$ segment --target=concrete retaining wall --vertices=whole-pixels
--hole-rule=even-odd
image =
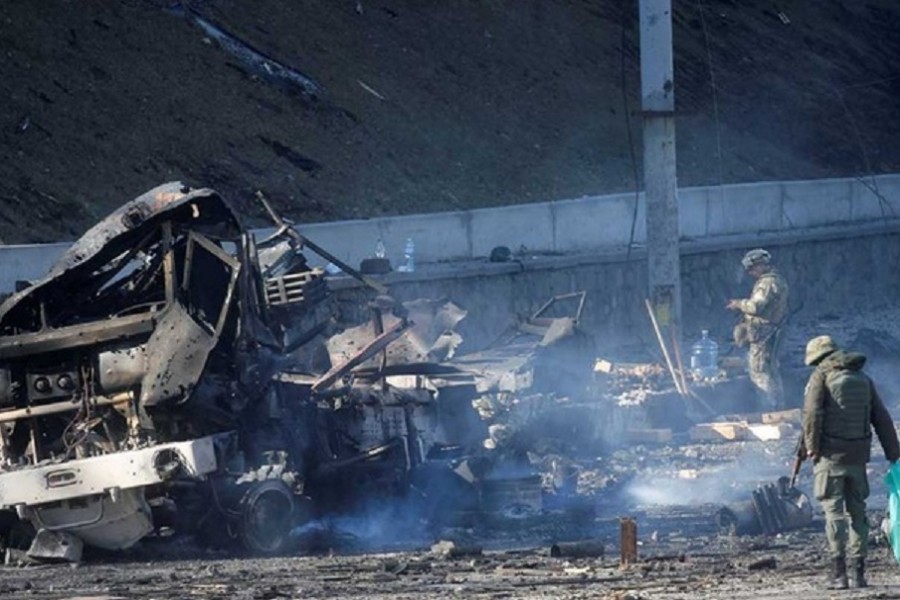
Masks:
[[[372,254],[378,238],[385,240],[389,257],[398,264],[406,237],[414,238],[419,262],[428,262],[485,257],[494,246],[505,245],[517,252],[523,245],[531,254],[609,251],[625,247],[629,241],[636,202],[634,194],[621,194],[467,211],[313,224],[301,228],[304,233],[353,266]],[[680,228],[682,239],[713,239],[725,236],[751,236],[763,233],[793,233],[828,226],[875,223],[900,218],[900,175],[886,175],[868,178],[756,183],[679,190]],[[17,279],[34,279],[44,274],[66,246],[64,243],[32,246],[0,246],[0,292],[10,291]],[[635,241],[641,245],[645,239],[643,195],[638,196]]]
[[[646,257],[640,251],[627,260],[624,254],[597,254],[539,258],[510,264],[469,263],[450,270],[411,275],[393,273],[385,278],[394,296],[401,300],[448,297],[470,312],[459,328],[470,350],[478,349],[496,338],[513,321],[515,314],[529,315],[552,296],[583,290],[588,292],[582,324],[596,339],[600,355],[621,357],[657,347],[643,303],[646,296]],[[850,228],[823,236],[796,236],[765,239],[765,244],[791,287],[790,302],[795,322],[822,319],[824,334],[831,319],[898,305],[900,295],[900,228],[858,229]],[[753,282],[744,274],[739,262],[745,250],[759,240],[737,239],[717,244],[685,242],[682,263],[683,332],[686,342],[699,337],[700,329],[709,329],[725,350],[729,346],[736,314],[723,308],[728,298],[747,297]],[[370,292],[346,277],[335,285],[343,314],[352,320],[366,319],[360,308]],[[795,362],[801,359],[799,348],[785,348],[785,354]]]
[[[471,346],[483,345],[502,330],[512,313],[530,313],[552,295],[586,289],[590,294],[584,323],[602,343],[615,344],[639,335],[650,336],[643,307],[646,283],[646,259],[640,246],[625,260],[634,207],[634,195],[615,195],[530,205],[428,215],[316,224],[302,228],[308,236],[354,266],[370,253],[379,237],[385,240],[396,263],[404,239],[414,237],[420,263],[453,257],[468,260],[426,264],[412,274],[393,273],[386,278],[399,298],[448,296],[469,309],[472,317],[463,325]],[[808,316],[883,306],[900,297],[900,218],[900,174],[860,181],[851,179],[733,185],[720,188],[695,188],[680,190],[685,338],[692,338],[700,328],[710,328],[721,341],[727,339],[734,317],[722,309],[725,299],[745,295],[752,282],[740,279],[739,256],[749,247],[764,245],[770,249],[793,287],[793,305]],[[11,291],[15,281],[42,277],[67,245],[0,246],[0,291]],[[501,264],[485,262],[484,257],[498,244],[530,250],[519,261]],[[366,293],[346,277],[334,281],[346,309],[352,311],[356,297]],[[642,201],[638,206],[636,241],[644,241]]]
[[[51,267],[70,244],[64,243],[55,244],[25,245],[10,245],[0,246],[0,293],[8,293],[14,290],[16,281],[37,279],[47,273]]]
[[[456,212],[309,225],[302,230],[318,243],[334,250],[341,259],[357,265],[362,258],[371,255],[378,237],[386,241],[389,257],[399,262],[405,238],[415,239],[417,257],[424,262],[485,257],[495,246],[504,245],[516,251],[522,246],[535,253],[560,253],[583,252],[626,247],[629,241],[635,208],[635,194],[618,194],[569,200]],[[886,175],[864,179],[840,179],[742,184],[717,187],[679,189],[680,230],[683,240],[766,233],[794,232],[818,227],[871,222],[900,218],[900,175]],[[642,193],[637,200],[637,215],[634,240],[640,245],[646,240],[644,199]]]

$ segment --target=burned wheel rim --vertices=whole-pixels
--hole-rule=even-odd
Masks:
[[[241,501],[241,513],[240,532],[241,542],[248,551],[258,554],[276,554],[286,550],[290,537],[290,533],[294,510],[294,495],[282,481],[271,480],[255,484],[247,491]]]

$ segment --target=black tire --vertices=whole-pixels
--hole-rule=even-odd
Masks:
[[[291,530],[294,522],[295,506],[295,498],[293,493],[281,480],[268,480],[252,484],[243,495],[239,504],[240,514],[238,526],[239,538],[242,545],[248,552],[258,555],[276,555],[284,553],[289,549],[291,541]]]

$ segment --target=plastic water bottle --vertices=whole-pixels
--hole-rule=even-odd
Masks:
[[[404,256],[405,262],[404,267],[404,271],[409,272],[415,271],[415,247],[413,239],[411,237],[406,240],[404,248]]]
[[[716,378],[719,372],[718,365],[718,345],[714,340],[710,339],[708,330],[702,330],[702,338],[693,344],[690,360],[691,370],[695,378],[700,380]]]
[[[382,239],[378,238],[375,245],[375,257],[381,259],[385,258],[386,254],[386,248]]]

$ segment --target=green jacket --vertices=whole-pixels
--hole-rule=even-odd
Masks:
[[[829,459],[836,464],[849,465],[863,465],[869,461],[871,448],[871,432],[873,427],[888,460],[892,462],[900,458],[900,443],[891,418],[878,394],[872,381],[861,371],[866,359],[863,355],[839,350],[822,359],[811,375],[805,389],[803,426],[804,444],[810,453]]]
[[[748,339],[751,343],[764,342],[769,339],[782,324],[787,315],[789,287],[785,280],[776,269],[772,268],[767,272],[761,275],[755,282],[750,297],[739,301],[739,307],[744,316],[743,321],[747,330]]]

